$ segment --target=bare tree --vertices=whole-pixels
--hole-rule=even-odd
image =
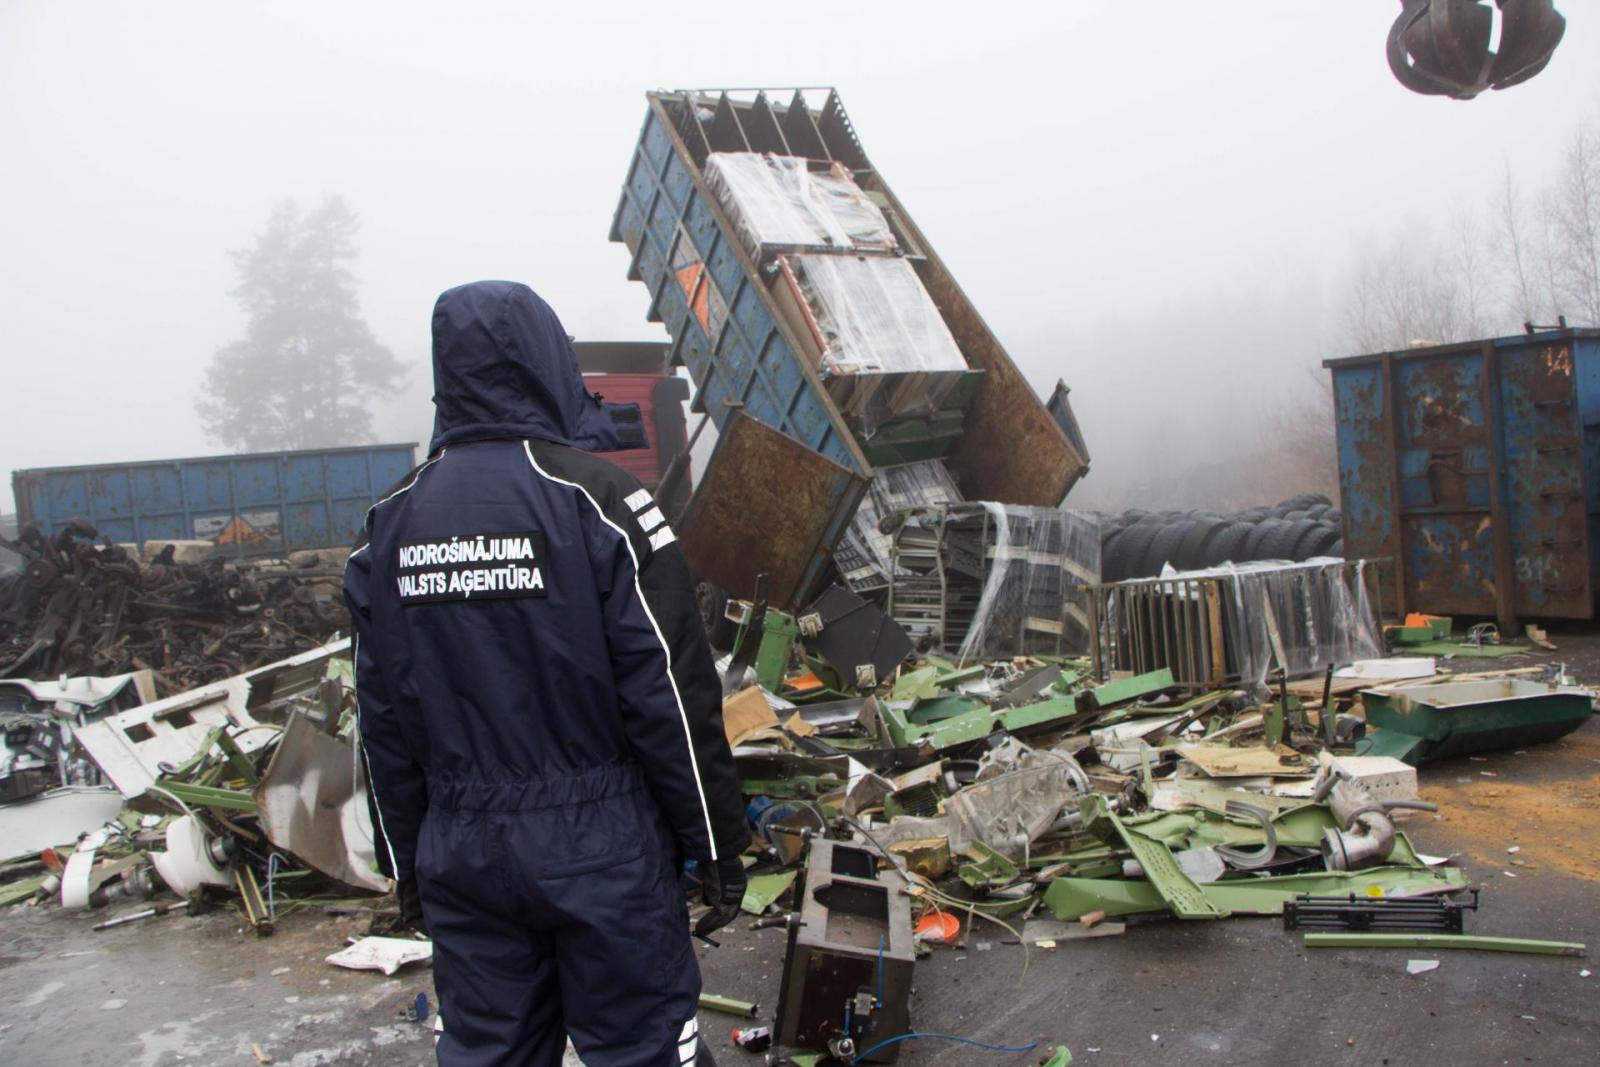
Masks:
[[[1488,327],[1487,300],[1488,273],[1480,222],[1469,209],[1463,205],[1457,208],[1451,219],[1450,244],[1442,263],[1454,290],[1452,331],[1458,336],[1481,336]]]
[[[1442,245],[1429,228],[1417,223],[1392,236],[1386,243],[1371,245],[1359,255],[1355,267],[1346,284],[1345,315],[1348,340],[1355,351],[1395,350],[1421,343],[1444,343],[1468,338],[1485,327],[1484,257],[1478,223],[1464,214],[1457,219],[1450,245]]]
[[[1600,323],[1600,139],[1580,125],[1568,147],[1549,199],[1552,235],[1558,242],[1554,249],[1557,290],[1568,308],[1568,315],[1585,323]]]
[[[1506,159],[1503,181],[1491,203],[1493,240],[1491,244],[1499,270],[1505,305],[1517,322],[1526,323],[1535,321],[1539,315],[1533,271],[1533,250],[1529,245],[1529,227],[1521,195],[1510,165]]]

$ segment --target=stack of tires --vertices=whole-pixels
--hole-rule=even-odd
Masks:
[[[1266,560],[1300,561],[1321,556],[1342,557],[1342,515],[1327,497],[1314,493],[1299,494],[1273,507],[1257,507],[1226,516],[1198,510],[1150,512],[1134,508],[1102,523],[1102,580],[1108,581],[1157,576],[1168,562],[1177,570],[1193,570],[1231,562]]]

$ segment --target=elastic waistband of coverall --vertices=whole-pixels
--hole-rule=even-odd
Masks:
[[[638,792],[646,788],[642,770],[634,761],[601,765],[574,775],[500,782],[471,778],[430,776],[428,780],[428,804],[433,808],[446,811],[528,811],[581,804]]]

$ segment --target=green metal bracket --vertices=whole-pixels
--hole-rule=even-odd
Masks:
[[[1126,678],[1113,680],[1083,692],[1080,697],[1084,710],[1103,708],[1135,699],[1157,695],[1173,687],[1175,683],[1170,667]]]
[[[913,706],[909,711],[880,702],[880,714],[888,737],[895,747],[914,747],[925,743],[936,749],[945,749],[982,738],[992,731],[996,721],[993,712],[981,701],[974,698],[943,697]],[[946,715],[941,713],[957,707],[970,709]],[[936,716],[932,721],[916,721],[923,716]]]
[[[793,649],[801,634],[796,617],[774,609],[768,609],[762,635],[753,666],[758,682],[772,693],[780,690],[788,670]],[[744,640],[747,627],[741,627],[735,644],[736,649]]]
[[[1081,799],[1080,804],[1086,828],[1104,819],[1112,826],[1142,867],[1150,884],[1155,888],[1174,914],[1183,919],[1223,918],[1229,913],[1207,897],[1203,889],[1180,868],[1167,845],[1124,825],[1111,810],[1102,796],[1091,794]]]
[[[741,909],[751,915],[760,916],[766,913],[767,909],[793,885],[799,872],[793,870],[779,873],[754,876],[748,879],[746,890],[741,902]]]
[[[940,672],[938,667],[929,665],[901,674],[896,680],[890,690],[889,699],[897,701],[907,701],[932,698],[938,695],[940,689],[935,681]]]
[[[254,766],[232,737],[221,731],[215,739],[216,746],[221,749],[234,773],[249,786],[253,789],[259,782],[259,777]]]
[[[998,723],[1010,732],[1015,733],[1061,720],[1077,714],[1076,702],[1073,697],[1063,696],[1020,706],[1002,711],[997,718]]]
[[[1587,946],[1581,943],[1485,936],[1448,934],[1366,933],[1307,933],[1304,939],[1305,947],[1336,948],[1397,948],[1431,950],[1454,949],[1565,956],[1584,956]]]
[[[708,993],[699,994],[698,1006],[702,1009],[749,1018],[753,1018],[757,1015],[758,1005],[754,1003]]]
[[[257,809],[255,798],[251,793],[210,786],[199,785],[162,779],[157,785],[191,807],[211,807],[235,811],[254,813]]]
[[[957,872],[962,881],[972,888],[1010,885],[1019,878],[1019,870],[1015,863],[986,844],[974,840],[968,850],[968,854],[977,857],[974,861],[960,865]]]

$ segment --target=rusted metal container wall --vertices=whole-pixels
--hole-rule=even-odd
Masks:
[[[112,542],[142,544],[149,540],[209,540],[225,551],[254,555],[352,544],[357,537],[370,504],[414,467],[414,443],[321,450],[229,455],[134,463],[21,470],[13,474],[13,488],[20,523],[33,523],[53,534],[77,519],[87,521]]]
[[[1393,559],[1396,595],[1386,609],[1496,618],[1507,628],[1524,618],[1594,618],[1596,554],[1600,546],[1600,330],[1566,330],[1326,361],[1332,373],[1346,556]]]

